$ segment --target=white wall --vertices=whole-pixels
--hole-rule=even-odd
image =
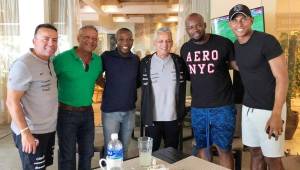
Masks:
[[[39,24],[46,22],[49,17],[47,13],[49,11],[47,10],[46,9],[48,5],[49,5],[47,0],[19,0],[19,14],[20,34],[22,43],[21,48],[21,53],[23,53],[28,50],[28,48],[32,47],[32,41],[34,33],[35,27]]]

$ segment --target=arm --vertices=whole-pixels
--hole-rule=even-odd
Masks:
[[[101,74],[96,81],[96,84],[100,86],[102,88],[106,87],[105,86],[105,79],[103,75],[104,74]]]
[[[141,80],[142,80],[141,75],[142,75],[140,67],[141,67],[141,63],[139,59],[138,64],[138,69],[137,78],[136,82],[137,88],[141,87],[141,83],[142,85]]]
[[[270,126],[269,139],[271,136],[272,132],[276,135],[276,140],[280,134],[281,136],[282,130],[282,123],[281,116],[282,108],[285,102],[287,93],[288,85],[288,71],[287,66],[284,55],[279,55],[281,56],[269,60],[269,63],[272,73],[276,80],[275,93],[275,99],[272,114],[266,125],[266,128]]]
[[[238,71],[239,71],[239,69],[237,65],[235,60],[231,60],[233,61],[230,61],[230,67],[235,70]]]
[[[22,130],[22,129],[26,129],[27,125],[24,114],[22,108],[21,103],[20,105],[21,98],[24,94],[26,92],[8,89],[7,92],[7,100],[6,102],[8,109],[13,121],[17,124],[18,128]],[[22,131],[21,133],[22,147],[22,151],[29,154],[31,153],[35,154],[38,143],[34,137],[31,133],[29,129]]]

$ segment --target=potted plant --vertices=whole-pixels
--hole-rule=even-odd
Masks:
[[[297,39],[297,34],[295,33],[291,35],[287,33],[282,33],[280,37],[280,42],[283,49],[284,50],[287,57],[288,65],[289,86],[286,100],[287,110],[287,116],[286,125],[285,138],[288,140],[292,139],[293,136],[297,128],[299,119],[298,116],[298,112],[292,110],[291,106],[292,102],[292,98],[296,97],[299,92],[300,78],[300,66],[299,54],[298,49],[300,44]]]

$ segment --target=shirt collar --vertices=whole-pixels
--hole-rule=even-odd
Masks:
[[[81,60],[77,53],[76,52],[76,48],[77,50],[78,46],[74,46],[71,50],[71,53],[74,58],[74,59],[78,60],[82,61]],[[96,55],[96,54],[92,52],[92,55],[91,60],[95,60],[94,59]]]
[[[133,57],[134,55],[130,50],[129,53],[127,57],[120,56],[122,55],[119,53],[117,48],[115,48],[114,53],[114,55],[119,57],[126,58]]]
[[[31,48],[29,50],[30,55],[37,60],[45,64],[48,64],[48,61],[42,59],[35,55],[33,52],[33,50],[35,49]]]
[[[170,54],[165,58],[163,58],[163,59],[159,57],[155,52],[152,57],[156,59],[154,60],[156,60],[164,64],[170,61],[171,57],[171,54]]]

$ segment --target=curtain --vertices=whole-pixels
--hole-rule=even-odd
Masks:
[[[77,42],[76,38],[77,36],[78,30],[81,24],[80,17],[80,9],[79,0],[51,0],[51,7],[52,5],[51,13],[52,21],[57,28],[59,33],[59,47],[58,52],[61,52],[69,49],[74,46]]]
[[[20,50],[20,43],[19,45],[20,40],[19,19],[19,7],[18,0],[0,0],[0,57],[0,124],[2,124],[10,122],[10,117],[7,110],[5,106],[6,92],[6,87],[7,77],[9,69],[10,64],[14,61],[19,54]]]

